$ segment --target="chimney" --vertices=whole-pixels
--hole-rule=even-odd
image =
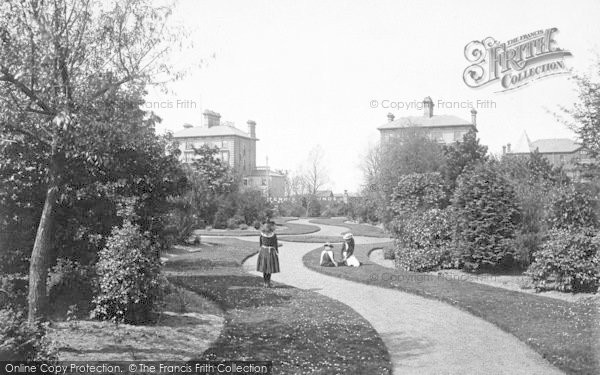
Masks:
[[[476,126],[477,125],[476,120],[477,112],[474,108],[472,109],[471,110],[471,121],[474,126]]]
[[[424,116],[429,118],[433,116],[433,103],[432,99],[428,96],[423,100]]]
[[[184,123],[186,124],[183,124],[183,127],[186,129],[192,128],[194,126],[188,123]]]
[[[502,154],[505,155],[506,153],[506,145],[503,145],[502,148]]]
[[[247,122],[248,128],[248,132],[251,138],[256,138],[256,122],[252,120],[248,120]]]
[[[389,113],[387,114],[388,122],[393,122],[395,117],[392,113]]]
[[[204,125],[209,128],[220,125],[220,114],[213,111],[207,110],[206,109],[203,113],[204,119]]]
[[[511,151],[511,145],[509,142],[506,146],[507,153],[509,153],[510,155]]]

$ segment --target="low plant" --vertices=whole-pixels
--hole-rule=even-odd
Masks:
[[[64,314],[71,305],[75,305],[79,313],[84,314],[90,311],[92,299],[94,295],[95,277],[95,271],[90,267],[82,266],[79,262],[64,258],[59,258],[55,266],[49,270],[47,286],[49,299],[53,308]]]
[[[21,311],[16,311],[12,309],[2,309],[0,312],[0,361],[31,361],[52,362],[56,360],[56,352],[51,343],[46,336],[47,324],[38,323],[32,325],[27,322],[25,318],[25,314]]]
[[[136,324],[154,321],[154,312],[160,293],[160,264],[157,252],[152,240],[147,233],[141,233],[139,226],[132,224],[129,220],[125,220],[123,226],[114,228],[108,240],[104,249],[100,251],[97,266],[97,270],[99,277],[99,292],[94,301],[95,307],[92,314],[97,319]]]
[[[394,225],[396,235],[394,256],[396,267],[407,271],[426,271],[451,267],[453,263],[451,247],[452,241],[452,214],[450,209],[432,209],[416,212],[403,221],[401,229]]]
[[[564,292],[596,292],[600,284],[600,237],[591,229],[585,229],[576,231],[555,228],[548,232],[548,238],[539,251],[534,254],[534,261],[526,273],[533,279],[533,285],[538,291],[549,290],[556,290]]]

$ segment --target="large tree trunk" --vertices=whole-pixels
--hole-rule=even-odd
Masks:
[[[49,255],[51,248],[51,241],[52,229],[54,222],[54,209],[59,191],[55,185],[48,188],[44,206],[37,231],[34,245],[30,260],[29,277],[28,312],[28,319],[29,323],[33,323],[39,319],[43,319],[45,315],[46,301],[46,287],[49,259]]]
[[[48,188],[43,209],[37,231],[32,253],[30,258],[29,277],[28,306],[28,322],[32,324],[41,319],[45,319],[46,307],[46,291],[49,259],[50,252],[52,247],[52,234],[55,218],[55,208],[59,192],[57,183],[58,169],[58,165],[56,151],[57,146],[56,141],[53,141],[52,146],[50,169],[48,173]]]

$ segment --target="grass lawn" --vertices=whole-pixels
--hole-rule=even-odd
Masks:
[[[325,218],[321,219],[312,219],[308,221],[311,223],[317,224],[339,226],[348,228],[351,233],[355,236],[377,237],[380,238],[387,238],[391,237],[380,228],[371,225],[363,224],[354,224],[344,222],[348,219],[342,218]]]
[[[378,245],[356,245],[355,254],[364,265],[357,269],[346,267],[331,268],[319,266],[320,249],[307,253],[303,259],[305,266],[316,271],[333,276],[377,286],[401,290],[429,298],[440,300],[467,311],[492,323],[515,336],[529,345],[555,366],[570,374],[600,374],[600,298],[591,299],[577,303],[570,302],[453,279],[447,279],[433,275],[407,272],[382,267],[369,261],[368,252],[374,248],[380,248],[386,244]]]
[[[260,360],[273,361],[273,374],[391,374],[391,366],[387,350],[383,342],[371,325],[353,310],[345,305],[313,292],[280,285],[270,289],[262,289],[262,278],[248,274],[241,267],[243,260],[255,253],[257,248],[235,239],[215,238],[216,245],[198,251],[173,258],[166,264],[165,269],[171,282],[214,300],[226,313],[225,327],[219,339],[196,360]]]
[[[116,324],[108,321],[98,321],[86,319],[76,320],[56,320],[51,322],[48,332],[48,338],[57,346],[59,361],[125,361],[142,360],[185,361],[193,359],[200,351],[206,350],[212,342],[218,338],[224,326],[224,312],[217,304],[183,288],[171,288],[164,301],[163,311],[155,324],[142,325]]]
[[[281,235],[299,235],[313,233],[319,231],[319,227],[312,225],[284,222],[280,220],[275,220],[277,224],[276,234]],[[245,236],[259,236],[260,232],[252,227],[245,230],[238,229],[230,230],[231,229],[223,230],[195,230],[194,234],[202,236],[236,236],[240,237]],[[292,218],[288,218],[289,221]]]
[[[281,235],[277,236],[280,241],[297,242],[313,243],[317,243],[321,244],[326,242],[337,243],[342,243],[343,241],[342,236],[307,235],[298,235],[294,236]]]

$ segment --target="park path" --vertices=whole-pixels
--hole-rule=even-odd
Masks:
[[[382,338],[389,351],[395,374],[563,374],[558,370],[525,344],[492,324],[450,305],[399,291],[354,282],[324,275],[310,270],[303,265],[302,258],[308,252],[316,248],[319,244],[282,241],[283,245],[280,251],[280,261],[282,272],[273,275],[273,281],[302,289],[311,290],[346,304],[367,319]],[[313,235],[336,235],[349,230],[342,227],[318,225],[322,229]],[[243,264],[248,272],[259,275],[255,270],[256,260],[254,255]],[[356,243],[381,243],[382,238],[355,237]],[[256,238],[237,237],[241,240],[256,242]],[[305,219],[296,223],[308,223]]]

